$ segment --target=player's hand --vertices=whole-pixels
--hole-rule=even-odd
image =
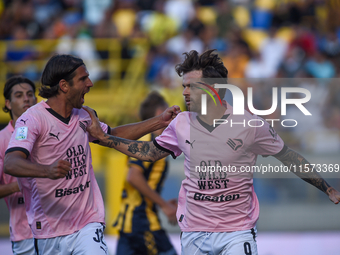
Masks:
[[[13,193],[20,192],[20,189],[17,181],[13,182],[12,182],[8,184],[9,186],[9,188]]]
[[[19,182],[10,182],[10,183],[3,185],[6,186],[6,190],[7,189],[12,192],[10,193],[13,194],[20,191],[20,189],[18,183]]]
[[[340,201],[340,192],[334,189],[335,188],[330,188],[329,192],[328,193],[329,198],[333,203],[338,204]]]
[[[48,167],[47,172],[47,177],[50,179],[57,179],[65,177],[67,174],[71,169],[71,163],[65,160],[59,160],[57,161]]]
[[[83,109],[87,111],[89,114],[91,118],[91,123],[87,128],[87,130],[90,134],[93,137],[100,140],[100,136],[101,138],[104,134],[104,133],[102,129],[98,118],[94,110],[87,106],[83,106]]]
[[[176,199],[172,199],[168,201],[167,201],[165,205],[161,207],[162,210],[167,217],[169,222],[171,225],[175,225],[177,222],[176,216],[177,206],[177,201]]]
[[[163,127],[164,127],[168,126],[171,121],[181,112],[180,107],[176,105],[175,105],[168,108],[160,115],[161,117],[161,122]]]
[[[178,202],[176,198],[174,198],[167,201],[172,204],[172,205],[176,207],[176,211],[177,210]]]

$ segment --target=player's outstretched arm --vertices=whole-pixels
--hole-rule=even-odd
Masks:
[[[8,196],[15,193],[20,191],[19,187],[17,182],[13,182],[11,183],[0,185],[0,199]]]
[[[106,134],[102,131],[102,135],[94,136],[90,127],[94,125],[92,120],[92,124],[87,129],[91,135],[99,140],[100,142],[99,144],[106,147],[113,148],[127,155],[128,156],[136,158],[143,161],[154,162],[169,155],[169,153],[159,149],[155,146],[153,142],[137,141],[130,140]],[[98,124],[99,126],[99,121]]]
[[[162,114],[153,118],[140,122],[117,127],[111,129],[111,135],[132,140],[136,140],[145,135],[152,132],[165,127],[181,112],[180,107],[176,105],[166,109]]]
[[[169,221],[169,223],[173,224],[173,225],[177,223],[176,214],[177,207],[176,202],[174,205],[174,201],[165,201],[155,190],[151,189],[146,180],[141,170],[138,168],[132,165],[129,169],[129,171],[127,177],[127,181],[134,187],[144,196],[150,199],[151,201],[159,206],[167,217]]]
[[[169,153],[163,151],[157,148],[152,142],[138,141],[134,141],[114,136],[104,133],[100,125],[99,121],[94,112],[91,108],[87,107],[83,107],[90,115],[92,121],[91,125],[87,127],[87,131],[95,138],[101,142],[99,144],[106,147],[113,148],[127,155],[138,159],[144,161],[154,162],[160,159],[169,155]]]
[[[286,152],[282,155],[275,157],[280,161],[286,166],[290,167],[291,166],[296,166],[295,170],[296,169],[300,169],[300,165],[306,171],[298,171],[292,172],[302,179],[307,182],[314,186],[323,192],[328,195],[329,199],[336,204],[338,204],[340,200],[340,192],[336,190],[332,187],[322,178],[320,174],[313,170],[311,164],[302,156],[293,150],[289,148],[287,148]],[[294,169],[293,167],[289,169]]]
[[[18,177],[31,177],[42,178],[57,179],[65,177],[67,173],[71,170],[71,165],[68,161],[62,160],[58,160],[51,165],[44,165],[33,163],[26,159],[26,154],[20,151],[14,151],[6,154],[4,161],[4,173],[12,175]]]

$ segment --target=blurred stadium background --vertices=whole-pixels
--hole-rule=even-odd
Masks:
[[[182,95],[181,80],[174,71],[174,66],[182,60],[182,53],[194,49],[201,53],[206,49],[216,49],[222,57],[231,78],[238,82],[254,88],[254,103],[257,109],[268,109],[271,105],[271,85],[279,86],[277,82],[282,81],[287,86],[301,86],[311,91],[312,98],[306,107],[312,112],[314,118],[305,120],[293,109],[288,110],[287,118],[302,119],[297,128],[275,127],[287,144],[298,151],[313,163],[339,163],[340,141],[340,0],[111,0],[0,0],[0,90],[2,91],[6,79],[15,74],[21,74],[35,81],[40,86],[39,78],[43,67],[51,55],[57,53],[73,54],[84,59],[95,87],[85,96],[85,103],[96,110],[101,120],[113,126],[139,121],[137,115],[139,105],[148,92],[156,89],[166,98],[169,104],[178,104],[185,110]],[[255,178],[254,182],[261,207],[260,219],[258,223],[259,237],[259,253],[266,255],[293,254],[338,254],[337,245],[340,235],[339,208],[328,201],[326,195],[292,176],[291,178]],[[117,234],[111,225],[117,212],[125,169],[126,157],[114,151],[91,144],[95,172],[102,191],[106,207],[107,226],[106,233],[108,237]],[[169,199],[177,196],[183,175],[183,157],[171,162],[171,170],[164,187],[163,197]],[[0,234],[3,238],[0,245],[9,245],[8,232],[8,213],[5,203],[0,200]],[[0,128],[4,127],[9,121],[9,115],[0,111]],[[169,227],[164,219],[164,224],[178,242],[179,227]],[[327,179],[335,188],[340,189],[340,182],[338,178]],[[259,158],[259,163],[277,164],[276,160]],[[270,79],[276,83],[264,82],[262,78]],[[4,98],[0,96],[0,106],[4,106]],[[269,117],[280,118],[279,114]],[[299,78],[299,83],[291,85]]]

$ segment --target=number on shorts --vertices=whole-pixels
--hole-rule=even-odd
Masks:
[[[96,242],[101,243],[106,246],[106,244],[103,239],[104,238],[103,231],[103,230],[99,228],[97,229],[96,230],[95,235],[97,236],[93,237],[93,240]]]
[[[252,255],[251,246],[249,242],[245,242],[244,245],[244,251],[246,255]]]

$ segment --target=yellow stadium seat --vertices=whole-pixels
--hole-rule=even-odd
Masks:
[[[123,37],[126,37],[132,34],[135,25],[136,15],[135,11],[129,9],[120,9],[115,12],[112,18],[117,28],[118,34]]]
[[[233,16],[236,23],[240,28],[244,28],[248,26],[250,22],[250,14],[248,9],[242,6],[238,6],[234,8],[233,12]]]
[[[207,7],[203,6],[205,7],[199,7],[197,12],[197,16],[199,20],[203,23],[207,25],[214,25],[216,22],[217,15],[216,11],[212,8],[211,7]]]
[[[263,41],[267,36],[267,34],[265,31],[261,30],[249,29],[245,29],[243,32],[243,37],[244,39],[249,45],[252,50],[258,50],[260,47]]]
[[[276,2],[277,1],[269,0],[256,0],[255,2],[255,6],[260,9],[267,10],[273,10],[275,6]]]
[[[283,27],[281,28],[277,31],[277,32],[276,36],[284,40],[288,43],[289,43],[294,39],[296,35],[293,29],[289,27]]]

